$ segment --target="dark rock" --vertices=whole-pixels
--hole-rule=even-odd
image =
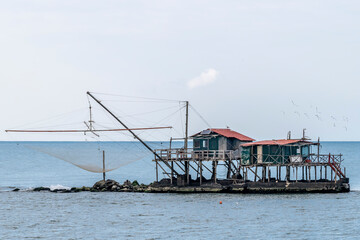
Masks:
[[[110,190],[112,191],[116,191],[118,187],[117,185],[112,185],[112,186]]]
[[[89,191],[92,189],[90,187],[86,187],[84,186],[79,190],[84,191]]]
[[[136,180],[132,182],[132,186],[139,186],[139,184],[137,180]]]
[[[120,189],[120,184],[117,182],[109,179],[105,181],[103,180],[97,182],[93,185],[93,189],[100,191],[113,191],[117,189],[119,187]]]
[[[34,188],[33,191],[50,191],[50,188],[46,187],[36,187],[38,188]]]
[[[20,190],[19,188],[16,188],[12,190],[12,191],[16,192]]]
[[[131,186],[132,186],[132,185],[131,181],[127,180],[123,183],[124,188],[126,185],[126,187]]]

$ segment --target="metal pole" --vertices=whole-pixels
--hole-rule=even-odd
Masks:
[[[105,172],[106,172],[105,165],[105,152],[103,149],[103,179],[105,183],[105,177],[106,179]]]
[[[203,178],[202,169],[203,169],[202,166],[202,161],[200,158],[199,162],[200,170],[200,187],[202,184],[202,176]]]
[[[320,160],[320,137],[318,137],[317,152],[317,159],[319,163]]]
[[[168,160],[169,158],[171,162],[171,178],[170,180],[172,186],[173,182],[174,170],[173,172],[174,164],[172,160],[171,161],[172,155],[172,149],[171,151],[172,143],[172,138],[171,136],[170,141],[169,148],[170,146],[169,152],[170,150],[169,155],[171,156],[168,156]]]

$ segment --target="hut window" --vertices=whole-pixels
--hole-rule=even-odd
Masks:
[[[270,153],[271,155],[275,155],[277,153],[278,147],[279,146],[270,146]]]
[[[194,139],[194,148],[200,148],[200,140]]]
[[[206,140],[203,140],[203,148],[207,147],[206,146]]]
[[[308,156],[309,154],[309,147],[308,146],[304,146],[303,148],[302,146],[302,155],[304,156]]]

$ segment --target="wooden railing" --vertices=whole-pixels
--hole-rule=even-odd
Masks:
[[[234,160],[235,156],[234,151],[230,150],[198,150],[194,151],[193,149],[187,149],[187,151],[184,150],[186,149],[177,148],[179,149],[159,149],[155,150],[158,155],[164,160],[170,161],[183,160],[191,160],[196,161],[200,160],[207,161],[230,160]]]
[[[315,154],[311,154],[309,157],[309,160],[310,158],[311,162],[324,163],[328,163],[330,158],[331,162],[334,162],[339,164],[343,161],[342,156],[344,155],[340,154],[335,155],[333,154],[318,154],[320,155]]]
[[[274,162],[275,163],[328,163],[329,161],[329,155],[330,157],[332,162],[337,162],[335,163],[339,164],[343,161],[342,156],[344,155],[340,154],[336,155],[330,154],[311,154],[306,157],[299,155],[286,156],[273,154],[264,154],[260,155],[256,154],[251,154],[249,160],[247,161],[242,161],[243,164],[253,164],[261,162],[264,163]],[[293,162],[291,160],[292,157],[297,157],[301,158],[299,161]]]

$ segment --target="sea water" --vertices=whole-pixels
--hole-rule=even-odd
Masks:
[[[351,192],[334,194],[164,194],[142,193],[94,193],[90,192],[68,193],[32,192],[26,191],[12,192],[13,186],[23,190],[38,186],[60,187],[89,186],[101,179],[102,175],[85,171],[68,163],[24,147],[14,142],[0,142],[0,239],[205,239],[357,239],[360,235],[360,187],[359,164],[360,142],[323,142],[321,152],[326,153],[343,153],[347,175],[350,179]],[[107,177],[122,182],[127,179],[147,183],[153,182],[155,175],[155,168],[150,156],[122,167],[112,172],[107,173]]]

